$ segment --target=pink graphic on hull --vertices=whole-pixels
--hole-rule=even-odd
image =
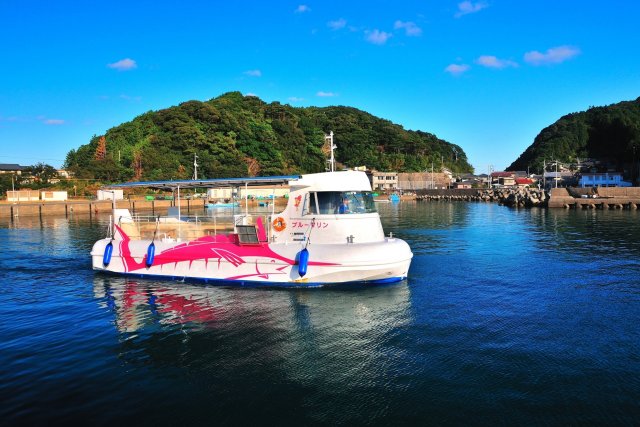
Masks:
[[[173,263],[175,267],[179,262],[189,261],[189,268],[195,260],[204,260],[206,266],[210,260],[217,260],[218,268],[224,260],[236,268],[247,263],[246,258],[266,258],[275,268],[268,272],[260,271],[260,264],[255,259],[255,273],[219,278],[225,280],[238,280],[252,277],[264,279],[268,279],[270,275],[285,275],[288,268],[296,264],[296,260],[281,256],[272,250],[267,243],[261,243],[254,245],[241,245],[237,243],[235,234],[228,235],[206,236],[189,242],[179,244],[154,255],[153,266],[162,266]],[[122,239],[120,246],[120,253],[123,261],[125,272],[134,272],[140,270],[147,270],[146,261],[147,257],[146,252],[139,263],[134,259],[129,246],[131,239],[119,226],[115,226]],[[308,266],[340,265],[335,263],[317,262],[309,261]]]

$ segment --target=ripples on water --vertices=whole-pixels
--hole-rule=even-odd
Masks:
[[[374,288],[291,290],[224,288],[169,281],[135,280],[92,273],[87,251],[102,234],[108,218],[21,218],[17,224],[3,224],[0,234],[4,243],[0,258],[4,279],[0,288],[0,403],[0,418],[8,423],[85,422],[102,425],[125,420],[136,424],[252,424],[268,422],[314,424],[378,424],[401,423],[462,424],[633,424],[640,418],[640,264],[640,213],[628,211],[513,210],[490,204],[456,203],[405,203],[380,205],[385,230],[409,242],[415,254],[408,282]]]

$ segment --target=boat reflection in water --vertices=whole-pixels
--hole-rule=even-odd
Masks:
[[[381,331],[404,325],[409,320],[410,294],[406,283],[385,286],[327,290],[320,292],[299,289],[289,290],[261,289],[237,289],[169,281],[138,280],[96,274],[94,278],[94,296],[101,300],[101,304],[116,315],[115,324],[118,330],[123,333],[141,331],[150,328],[157,332],[158,326],[171,330],[171,325],[186,325],[194,331],[220,327],[225,325],[237,327],[244,325],[297,329],[301,327],[318,327],[322,330],[364,332],[371,330]]]

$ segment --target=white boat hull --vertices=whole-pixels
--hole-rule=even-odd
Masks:
[[[407,276],[412,254],[406,242],[398,239],[386,239],[382,242],[344,245],[328,244],[309,245],[307,249],[310,255],[306,273],[303,277],[296,259],[303,246],[296,244],[267,244],[244,246],[222,239],[201,239],[187,243],[169,242],[154,242],[155,250],[153,262],[147,267],[147,250],[152,241],[138,240],[112,240],[107,238],[96,242],[91,252],[93,269],[117,274],[211,281],[274,284],[279,283],[297,286],[317,286],[331,284],[360,282],[369,283],[384,283],[404,280]],[[113,247],[109,262],[105,263],[105,248],[111,241]]]

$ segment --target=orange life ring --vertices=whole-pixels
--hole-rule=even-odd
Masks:
[[[274,229],[278,232],[279,232],[283,231],[286,227],[286,223],[284,219],[281,217],[277,217],[277,218],[273,220],[272,224]]]

